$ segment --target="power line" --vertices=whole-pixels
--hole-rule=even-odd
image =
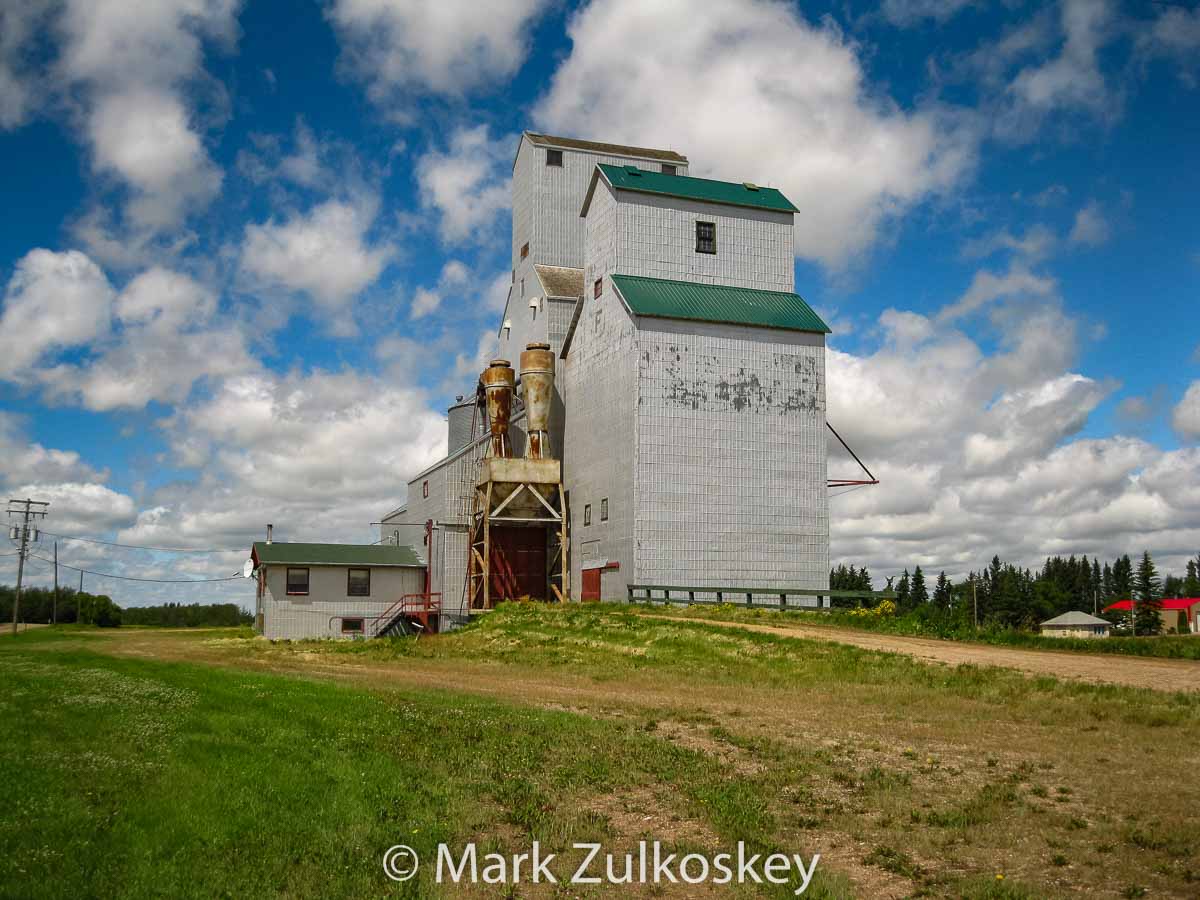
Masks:
[[[239,579],[243,577],[240,573],[227,577],[204,579],[165,579],[145,578],[107,573],[81,568],[60,562],[59,566],[77,571],[83,574],[90,574],[96,576],[130,581],[169,584],[192,584],[223,582]],[[51,563],[54,561],[30,553],[30,557]]]
[[[172,548],[132,545],[82,537],[58,534],[43,530],[41,533],[62,539],[77,541],[121,548],[161,552],[208,554],[238,552],[237,550],[206,548],[208,549],[190,548]]]

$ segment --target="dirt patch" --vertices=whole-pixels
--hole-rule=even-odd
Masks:
[[[866,632],[828,626],[808,626],[782,622],[770,625],[681,617],[659,614],[641,614],[652,619],[695,622],[710,626],[841,643],[872,650],[905,654],[924,661],[953,665],[993,666],[1017,670],[1030,675],[1044,675],[1093,683],[1107,683],[1169,691],[1200,691],[1200,662],[1189,660],[1160,659],[1104,654],[1092,654],[1020,649]]]

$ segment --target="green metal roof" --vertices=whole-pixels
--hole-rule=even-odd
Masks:
[[[611,275],[612,281],[634,314],[645,316],[747,325],[808,332],[829,333],[830,329],[798,294],[626,275]]]
[[[677,197],[692,200],[794,213],[799,211],[779,190],[746,183],[726,182],[680,175],[670,175],[641,169],[634,166],[616,166],[608,164],[597,164],[613,188]]]
[[[254,556],[260,564],[359,566],[424,567],[425,563],[410,545],[360,545],[316,543],[255,542],[253,546]]]

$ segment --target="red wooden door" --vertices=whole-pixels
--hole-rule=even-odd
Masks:
[[[508,599],[529,599],[543,601],[547,600],[547,570],[546,539],[544,530],[537,528],[502,526],[492,526],[490,533],[491,561],[490,565],[491,575],[490,593],[493,604]]]
[[[601,598],[601,574],[603,570],[599,568],[590,568],[582,570],[582,592],[581,597],[582,601],[599,601]]]

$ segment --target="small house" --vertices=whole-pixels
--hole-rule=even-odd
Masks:
[[[404,599],[425,592],[426,563],[411,546],[267,542],[255,542],[251,557],[257,580],[255,629],[269,639],[346,638],[377,636],[393,626]]]
[[[1056,637],[1090,638],[1107,637],[1109,632],[1110,623],[1105,620],[1078,610],[1065,613],[1041,623],[1040,630],[1042,635]]]

